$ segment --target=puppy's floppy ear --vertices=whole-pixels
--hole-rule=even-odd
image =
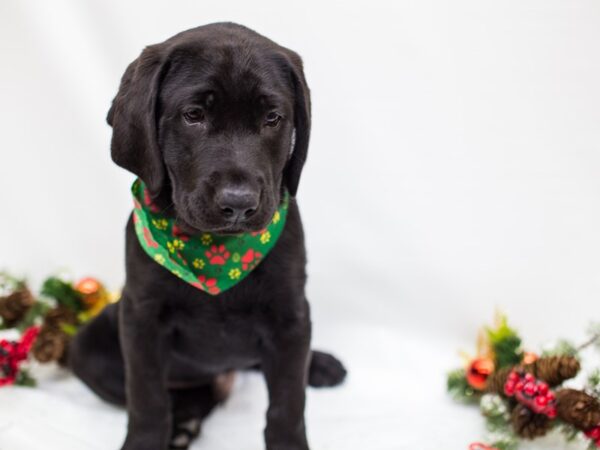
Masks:
[[[122,78],[119,90],[107,115],[107,123],[113,127],[113,132],[111,144],[111,155],[114,162],[118,165],[132,172],[142,179],[153,197],[157,196],[161,190],[165,179],[165,170],[157,138],[157,122],[156,111],[157,97],[162,77],[166,70],[166,52],[163,44],[158,44],[146,48],[139,57],[128,66]]]
[[[307,157],[311,125],[311,108],[310,91],[306,82],[303,70],[303,64],[301,59],[296,53],[286,49],[285,53],[287,57],[294,93],[294,116],[295,138],[294,147],[291,155],[284,172],[284,181],[289,192],[292,197],[296,195],[301,174],[305,161]]]

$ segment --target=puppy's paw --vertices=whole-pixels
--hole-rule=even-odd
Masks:
[[[192,418],[184,422],[174,424],[171,440],[169,446],[169,450],[187,450],[190,446],[193,440],[200,434],[201,419]]]
[[[308,385],[315,387],[330,387],[338,385],[342,383],[346,377],[347,371],[341,362],[331,354],[318,351],[313,351],[309,369],[309,374]]]

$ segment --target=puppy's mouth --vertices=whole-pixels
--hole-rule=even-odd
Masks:
[[[177,202],[174,202],[174,214],[177,225],[182,232],[190,236],[202,235],[204,233],[208,233],[227,236],[258,232],[264,230],[269,224],[275,212],[276,208],[271,200],[263,198],[260,206],[251,216],[237,219],[224,217],[221,210],[215,204],[207,208],[191,208],[189,204],[182,207],[178,207]]]
[[[260,223],[254,223],[252,224],[244,222],[225,224],[221,224],[213,226],[200,225],[192,224],[182,217],[178,216],[176,220],[177,225],[183,233],[191,236],[200,235],[204,233],[208,233],[226,236],[240,235],[240,234],[256,232],[263,230],[267,225]]]

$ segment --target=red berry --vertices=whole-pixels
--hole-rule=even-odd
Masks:
[[[554,400],[555,400],[555,395],[554,393],[550,391],[546,396],[546,397],[548,400],[550,402]]]
[[[529,396],[533,396],[536,392],[536,388],[534,384],[532,382],[528,382],[524,387],[523,390],[525,394]]]
[[[550,409],[549,407],[546,413],[546,416],[551,419],[552,419],[556,418],[557,414],[556,408],[552,407]]]
[[[538,391],[540,395],[544,395],[544,396],[548,393],[549,389],[549,387],[547,383],[542,382],[538,384]]]
[[[526,373],[524,377],[525,381],[527,382],[531,382],[535,381],[535,377],[531,374],[530,373]]]
[[[515,393],[515,390],[513,385],[508,385],[507,383],[504,388],[504,392],[508,397],[512,397]]]
[[[516,371],[512,371],[509,375],[507,379],[515,384],[519,379],[520,378]]]
[[[593,440],[597,440],[600,439],[600,427],[595,427],[585,432],[585,435],[589,438]]]
[[[519,392],[523,391],[524,385],[523,381],[520,381],[516,383],[515,388],[516,391]]]

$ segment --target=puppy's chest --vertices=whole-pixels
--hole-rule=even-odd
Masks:
[[[219,372],[229,369],[246,367],[257,363],[260,357],[261,343],[268,331],[264,314],[257,308],[249,307],[240,307],[215,303],[210,304],[198,305],[194,307],[176,308],[170,313],[170,346],[174,367],[185,365],[193,365],[195,370],[208,373]]]

